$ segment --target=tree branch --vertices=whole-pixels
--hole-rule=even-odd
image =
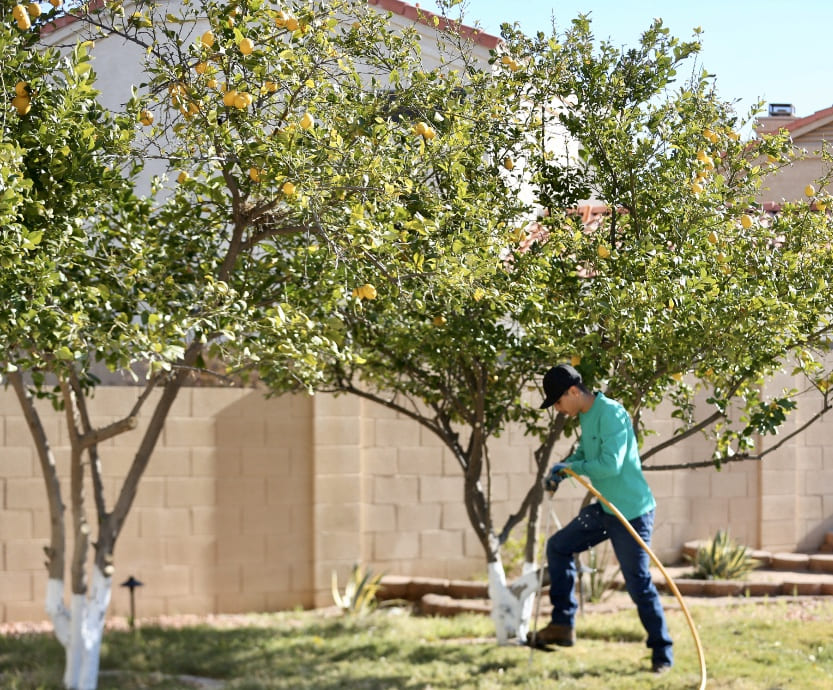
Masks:
[[[813,424],[820,420],[833,406],[826,399],[822,409],[818,412],[805,423],[782,438],[779,442],[757,454],[743,453],[720,459],[719,464],[723,465],[746,461],[761,461],[767,455],[779,449],[786,443],[803,432]],[[647,471],[655,471],[689,469],[712,467],[716,465],[716,460],[698,461],[674,465],[649,466],[643,469]]]

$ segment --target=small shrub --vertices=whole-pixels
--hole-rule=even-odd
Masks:
[[[729,535],[728,531],[718,530],[714,538],[708,543],[700,546],[693,557],[686,553],[686,558],[694,567],[693,577],[699,579],[742,579],[752,571],[761,565],[760,561],[750,556],[746,546],[736,543]]]
[[[343,595],[339,590],[337,573],[333,570],[331,580],[333,601],[343,612],[362,616],[373,610],[376,606],[376,595],[381,585],[382,574],[373,575],[371,571],[365,572],[359,564],[355,564],[352,569],[350,578],[346,584]]]

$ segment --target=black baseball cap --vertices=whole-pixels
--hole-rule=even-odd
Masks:
[[[544,409],[553,405],[571,386],[582,383],[582,376],[574,367],[569,364],[560,364],[553,367],[544,375],[543,384],[545,399],[539,409]]]

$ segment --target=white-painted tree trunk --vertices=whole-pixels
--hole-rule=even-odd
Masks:
[[[539,587],[539,571],[533,563],[525,563],[523,567],[523,575],[510,586],[506,584],[505,573],[501,562],[497,561],[488,565],[489,586],[488,591],[492,606],[491,616],[495,625],[498,644],[505,645],[514,642],[525,643],[534,607],[534,597]]]
[[[52,621],[57,639],[64,646],[66,653],[65,672],[63,680],[65,688],[69,690],[96,690],[98,677],[101,645],[106,614],[111,599],[112,578],[106,576],[95,566],[89,596],[73,594],[70,609],[66,608],[63,598],[63,580],[50,579],[47,584],[46,603],[46,611]]]

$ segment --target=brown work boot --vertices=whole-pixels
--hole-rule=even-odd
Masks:
[[[536,632],[532,632],[528,633],[528,639],[531,644],[541,644],[548,645],[553,644],[567,647],[575,645],[575,629],[567,625],[550,622],[547,626]]]

